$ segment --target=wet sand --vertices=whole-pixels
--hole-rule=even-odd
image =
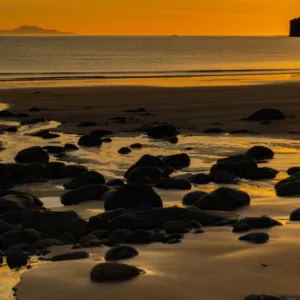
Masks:
[[[275,195],[274,184],[287,176],[285,172],[290,167],[299,165],[300,142],[288,139],[296,135],[287,135],[287,131],[300,129],[299,118],[293,118],[272,122],[268,125],[262,125],[258,122],[246,122],[239,119],[261,108],[270,107],[281,109],[288,116],[298,116],[300,105],[299,96],[300,84],[243,87],[185,88],[116,87],[33,89],[0,91],[1,102],[8,103],[11,109],[26,113],[30,107],[48,108],[30,115],[45,117],[65,124],[50,123],[46,126],[63,133],[60,138],[49,141],[34,137],[27,137],[27,133],[41,128],[39,124],[23,128],[18,134],[4,134],[0,139],[6,142],[7,150],[2,151],[3,162],[10,162],[18,151],[29,146],[50,144],[60,145],[78,140],[76,133],[94,130],[95,128],[80,128],[73,126],[82,121],[91,120],[102,124],[114,116],[131,116],[140,120],[132,120],[127,124],[112,124],[99,126],[121,132],[151,121],[160,120],[171,122],[185,132],[189,131],[197,136],[179,136],[179,143],[175,145],[159,141],[154,142],[138,134],[132,137],[117,134],[111,144],[103,144],[102,148],[82,149],[69,156],[68,161],[80,163],[103,174],[106,179],[121,178],[127,168],[146,152],[154,155],[180,153],[187,147],[194,147],[189,153],[192,165],[174,175],[209,171],[211,165],[220,157],[243,152],[254,145],[269,146],[275,153],[275,158],[266,165],[280,170],[275,180],[259,181],[242,180],[237,187],[247,191],[251,197],[251,206],[235,212],[243,216],[257,216],[266,215],[283,221],[285,225],[262,231],[269,233],[271,238],[267,244],[253,245],[238,241],[239,234],[233,234],[230,227],[205,228],[205,233],[200,235],[187,234],[181,244],[175,245],[152,244],[145,246],[137,246],[140,256],[123,262],[135,265],[145,270],[146,274],[128,282],[111,284],[93,284],[89,278],[89,273],[94,265],[104,260],[104,255],[108,248],[88,248],[92,256],[88,259],[72,262],[44,263],[24,273],[17,292],[19,299],[92,299],[101,298],[125,300],[139,298],[150,300],[154,298],[182,300],[196,298],[215,300],[239,300],[252,293],[288,295],[300,295],[297,277],[300,261],[298,257],[300,228],[298,222],[288,222],[289,214],[300,205],[300,197],[280,198]],[[41,198],[47,207],[57,211],[73,209],[86,219],[103,211],[103,203],[95,201],[69,207],[61,207],[59,197],[63,193],[62,182],[50,182],[46,184],[35,184],[17,187],[19,190],[28,191]],[[245,129],[259,131],[261,135],[237,136],[220,135],[214,136],[199,135],[202,130],[211,127],[220,127],[226,130]],[[166,206],[181,205],[181,199],[188,191],[158,191]],[[142,150],[136,150],[126,156],[120,156],[116,151],[134,142],[140,142],[146,145]],[[124,113],[126,109],[144,107],[157,115],[145,117],[135,113]],[[210,191],[221,185],[211,184],[194,186],[193,190]],[[52,253],[69,251],[71,247],[57,247]],[[260,267],[259,261],[268,264],[267,268]],[[212,126],[216,121],[225,125]]]
[[[249,122],[241,121],[241,117],[246,117],[257,110],[263,108],[277,108],[281,110],[288,116],[295,117],[300,110],[300,101],[299,97],[300,83],[293,83],[247,86],[223,87],[165,87],[119,86],[79,87],[34,88],[22,89],[0,90],[0,101],[6,103],[22,112],[27,112],[30,107],[37,107],[47,109],[40,112],[30,113],[34,116],[41,116],[67,124],[61,128],[64,132],[75,133],[79,131],[72,126],[82,121],[94,121],[104,128],[111,127],[118,131],[131,130],[141,124],[159,120],[167,121],[185,130],[189,129],[196,133],[211,127],[219,127],[226,130],[246,129],[269,135],[276,133],[284,134],[290,131],[300,131],[299,120],[294,118],[288,118],[283,121],[274,121],[267,125],[260,125],[260,122]],[[144,107],[156,116],[143,116],[137,113],[124,113],[126,109]],[[119,116],[132,117],[127,124],[115,124],[108,119]],[[222,125],[211,125],[215,123],[221,123]],[[87,129],[81,128],[80,133]],[[107,121],[109,125],[104,125]]]

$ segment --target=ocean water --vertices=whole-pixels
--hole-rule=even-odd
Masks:
[[[41,83],[74,82],[104,84],[137,84],[182,85],[205,85],[222,83],[255,83],[278,80],[298,80],[300,76],[300,39],[284,37],[152,37],[109,37],[87,36],[0,36],[0,87],[24,85]]]

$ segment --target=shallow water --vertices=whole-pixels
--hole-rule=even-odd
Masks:
[[[207,172],[217,159],[231,154],[242,153],[254,145],[262,145],[270,147],[275,153],[275,158],[265,164],[281,171],[275,180],[257,181],[242,180],[239,185],[234,185],[234,187],[243,189],[251,195],[251,206],[237,211],[242,216],[253,216],[268,215],[280,220],[287,221],[290,214],[294,209],[300,207],[300,197],[282,198],[275,196],[274,185],[278,180],[287,177],[286,170],[290,167],[299,165],[300,140],[292,140],[281,138],[268,138],[256,135],[246,136],[214,135],[216,136],[179,136],[179,143],[175,145],[162,141],[153,141],[144,136],[120,136],[112,138],[112,143],[104,145],[100,148],[82,148],[78,151],[72,152],[63,160],[67,163],[76,163],[83,164],[90,169],[101,172],[107,180],[114,178],[122,178],[125,171],[144,154],[165,155],[183,152],[189,153],[191,160],[191,166],[172,175],[178,175],[188,173]],[[173,273],[180,273],[184,267],[181,263],[176,264],[176,257],[181,260],[191,250],[191,258],[195,256],[202,246],[198,237],[190,236],[181,245],[170,247],[155,245],[140,247],[145,256],[138,261],[144,268],[152,270],[154,274],[146,274],[151,277],[144,284],[157,284],[161,279],[165,289],[170,283],[180,281],[180,277],[174,277]],[[204,249],[203,255],[207,260],[211,259],[213,264],[221,263],[226,267],[226,262],[235,263],[235,258],[245,264],[243,260],[245,253],[253,256],[253,260],[257,260],[257,248],[251,246],[247,253],[249,246],[240,245],[236,240],[236,236],[231,233],[229,228],[209,229],[205,239],[207,254]],[[72,134],[62,134],[59,138],[49,141],[36,137],[27,136],[28,134],[41,129],[52,128],[59,133],[59,122],[50,122],[41,125],[23,126],[17,134],[11,133],[0,135],[7,149],[1,152],[2,162],[12,162],[19,150],[35,145],[63,145],[67,143],[77,143],[79,136]],[[88,218],[103,211],[103,203],[97,201],[89,202],[66,208],[61,205],[59,198],[64,191],[62,185],[63,181],[54,181],[43,184],[33,184],[17,187],[21,190],[32,192],[43,200],[46,207],[60,210],[73,209],[80,213],[83,217]],[[287,243],[292,245],[297,235],[297,225],[287,222],[282,229],[272,229],[268,231],[279,244],[277,251]],[[171,191],[157,190],[164,202],[164,206],[181,205],[181,199],[188,191]],[[0,275],[4,280],[0,290],[0,294],[7,296],[12,286],[16,284],[19,276],[2,268]],[[41,275],[43,279],[48,278],[47,271],[54,272],[56,265],[47,264],[38,267],[33,271],[25,272],[25,279]],[[140,150],[134,150],[128,155],[118,155],[118,149],[136,142],[142,143],[145,147]],[[210,191],[220,185],[211,184],[194,186],[193,190],[201,190]],[[215,294],[209,286],[209,299],[230,299],[229,297],[221,298],[219,293]],[[266,253],[271,253],[274,261],[274,242],[267,245],[267,252],[261,256],[266,258]],[[110,297],[118,295],[112,290],[108,289],[105,293]],[[164,271],[165,266],[164,260],[175,265]],[[217,251],[218,255],[213,259],[209,257],[210,252]],[[190,268],[189,273],[198,274],[196,269]],[[78,289],[83,297],[84,284]],[[56,281],[53,273],[49,286]],[[41,296],[42,290],[35,292],[34,296]],[[75,263],[81,268],[86,268],[85,264]],[[87,266],[95,264],[92,260],[88,260]],[[193,147],[191,151],[183,151],[188,147]],[[58,266],[71,266],[67,263],[63,263]],[[236,272],[242,271],[243,276],[245,271],[238,268]],[[76,292],[75,286],[69,292]],[[211,271],[210,276],[215,276],[215,272]],[[30,286],[34,286],[34,282],[30,280]],[[170,292],[167,296],[160,299],[166,299],[170,296]],[[208,271],[209,265],[206,265],[204,269]],[[102,251],[97,257],[103,257]],[[52,162],[57,158],[51,156]],[[234,277],[228,279],[229,284]],[[174,299],[180,299],[178,294]],[[61,274],[68,273],[68,269]],[[161,251],[161,257],[157,254]],[[42,288],[44,282],[40,282]],[[232,299],[238,299],[235,295]],[[69,283],[66,278],[65,284]],[[230,251],[225,247],[229,246]],[[40,286],[36,286],[37,291]],[[130,299],[125,297],[120,299]]]

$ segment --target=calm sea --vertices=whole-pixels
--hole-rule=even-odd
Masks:
[[[57,84],[63,82],[89,84],[124,84],[201,85],[217,84],[221,83],[225,84],[254,83],[279,80],[298,80],[300,75],[300,39],[283,37],[159,37],[107,37],[85,36],[54,36],[50,37],[36,36],[0,36],[0,87],[32,85],[33,83],[46,84]]]

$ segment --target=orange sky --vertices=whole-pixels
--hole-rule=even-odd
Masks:
[[[80,34],[174,34],[187,35],[284,35],[288,33],[289,19],[300,16],[300,0],[0,0],[0,29],[11,29],[24,24],[31,25],[36,25],[46,28],[74,32]]]

